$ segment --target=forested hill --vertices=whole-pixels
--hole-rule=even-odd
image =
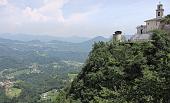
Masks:
[[[84,67],[81,72],[78,76],[73,82],[69,91],[69,95],[72,99],[81,101],[81,103],[169,103],[170,101],[170,34],[161,30],[157,30],[153,32],[152,41],[148,42],[144,42],[126,43],[118,43],[113,41],[107,42],[101,42],[94,44],[93,49],[90,54],[85,66]]]

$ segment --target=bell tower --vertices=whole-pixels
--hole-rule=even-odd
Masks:
[[[161,1],[157,6],[156,14],[156,18],[162,18],[164,14],[163,4],[161,4]]]

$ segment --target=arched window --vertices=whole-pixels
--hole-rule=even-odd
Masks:
[[[158,12],[158,16],[160,16],[160,12]]]
[[[143,29],[141,29],[141,34],[143,34]]]

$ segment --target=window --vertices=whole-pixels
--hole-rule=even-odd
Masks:
[[[143,34],[143,29],[141,29],[141,34]]]
[[[149,26],[149,23],[148,24]]]
[[[160,12],[158,12],[158,16],[160,16]]]

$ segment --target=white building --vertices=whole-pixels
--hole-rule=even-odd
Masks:
[[[151,31],[157,29],[159,29],[161,20],[162,19],[164,15],[164,11],[163,6],[160,2],[157,6],[156,13],[156,18],[150,19],[145,21],[146,25],[141,25],[137,27],[137,32],[131,39],[131,41],[139,41],[142,40],[140,41],[147,40],[151,39],[151,33],[152,35]]]
[[[0,82],[0,87],[4,87],[5,84],[2,82]]]
[[[145,21],[146,23],[146,25],[142,25],[137,27],[137,34],[142,34],[147,33],[151,31],[159,28],[161,19],[163,18],[164,12],[163,5],[162,4],[158,4],[157,6],[156,13],[156,18],[150,19]]]

